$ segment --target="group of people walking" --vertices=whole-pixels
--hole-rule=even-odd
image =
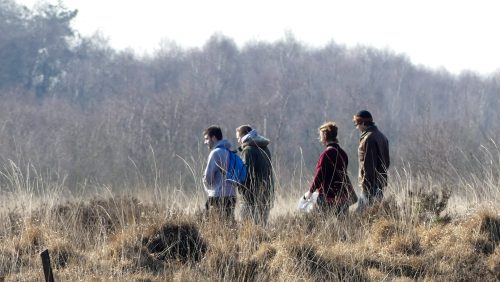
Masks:
[[[357,211],[362,211],[366,206],[382,200],[384,187],[387,187],[387,173],[390,163],[388,139],[378,129],[374,122],[371,114],[364,109],[353,116],[354,125],[361,132],[358,150],[359,169],[358,174],[358,183],[361,189],[361,193],[358,198],[353,188],[347,172],[348,162],[348,157],[346,153],[340,146],[337,138],[338,128],[335,122],[326,122],[319,127],[319,139],[324,148],[317,163],[314,176],[309,191],[304,197],[309,197],[314,192],[318,192],[317,206],[320,212],[330,212],[338,216],[344,215],[348,213],[349,206],[357,202]],[[270,141],[248,125],[242,125],[236,129],[236,136],[239,145],[238,150],[247,170],[246,182],[238,184],[225,178],[231,145],[223,136],[221,128],[217,126],[210,126],[203,132],[205,143],[211,149],[203,176],[203,184],[208,197],[205,207],[208,212],[215,211],[227,219],[234,220],[234,212],[238,189],[241,196],[241,220],[252,220],[257,224],[266,225],[274,200],[274,179],[270,152],[268,146]]]
[[[268,148],[269,140],[258,134],[256,130],[247,125],[242,125],[236,129],[236,135],[239,145],[238,150],[246,168],[247,176],[244,183],[237,184],[233,181],[226,181],[225,176],[228,169],[231,144],[223,137],[221,128],[217,126],[210,126],[203,133],[205,142],[211,151],[209,155],[207,164],[203,176],[203,182],[205,190],[208,195],[208,199],[205,205],[207,211],[213,210],[228,219],[233,220],[236,201],[237,188],[240,191],[242,203],[241,208],[241,218],[244,220],[252,220],[257,224],[267,225],[267,220],[274,201],[274,181],[273,170],[271,160],[271,154]]]

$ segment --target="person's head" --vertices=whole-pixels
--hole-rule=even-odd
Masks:
[[[242,144],[241,139],[251,131],[252,131],[252,128],[248,125],[242,125],[237,128],[236,129],[236,137],[239,144]]]
[[[373,126],[374,124],[373,119],[371,113],[365,110],[361,110],[353,116],[353,122],[356,128],[362,132],[366,130],[369,126]]]
[[[331,121],[323,124],[319,127],[319,137],[320,141],[323,145],[327,145],[329,143],[333,142],[337,142],[337,138],[338,128],[335,122]]]
[[[203,134],[204,136],[204,144],[208,144],[209,149],[213,149],[213,148],[218,141],[222,140],[223,137],[221,128],[217,126],[213,125],[204,130]]]

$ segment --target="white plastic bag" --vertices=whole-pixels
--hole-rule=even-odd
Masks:
[[[306,192],[303,196],[301,196],[298,203],[297,208],[299,211],[308,213],[314,209],[316,205],[318,196],[320,194],[316,191],[310,195],[310,192]]]

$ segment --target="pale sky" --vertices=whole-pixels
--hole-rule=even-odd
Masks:
[[[339,0],[246,0],[135,0],[60,0],[67,8],[80,10],[72,25],[85,37],[99,31],[109,39],[110,45],[117,49],[132,48],[140,53],[153,51],[159,47],[162,40],[171,40],[184,47],[200,47],[216,32],[221,33],[234,40],[240,46],[251,40],[273,42],[284,38],[286,32],[290,31],[296,39],[310,46],[321,47],[331,41],[351,47],[358,44],[389,49],[397,53],[405,53],[414,64],[427,66],[434,69],[443,67],[453,73],[459,73],[463,70],[472,70],[486,75],[500,69],[500,1],[490,0]],[[30,7],[36,0],[16,0]]]

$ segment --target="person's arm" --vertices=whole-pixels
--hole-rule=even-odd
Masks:
[[[361,185],[366,191],[370,191],[376,177],[375,172],[375,164],[377,156],[377,145],[371,138],[367,138],[363,145],[365,154],[364,155],[364,159],[362,162],[362,168],[364,172],[363,177],[361,180]]]
[[[271,153],[270,151],[266,146],[264,150],[266,155],[266,160],[268,167],[268,179],[266,179],[268,186],[270,190],[270,199],[274,199],[274,192],[275,194],[274,185],[274,175],[272,162],[271,157]]]
[[[208,159],[207,165],[204,172],[203,177],[203,182],[205,190],[208,192],[208,190],[213,190],[213,185],[215,181],[215,176],[219,169],[220,169],[217,163],[216,162],[216,156],[218,148],[210,152]]]
[[[251,183],[252,180],[253,182],[253,172],[250,168],[251,158],[250,154],[249,149],[246,148],[242,150],[240,154],[242,160],[246,167],[247,171],[247,176],[244,185],[238,185],[239,188],[244,189],[250,187]]]
[[[315,175],[310,187],[309,191],[310,193],[311,194],[321,187],[324,177],[324,168],[326,160],[325,156],[326,154],[324,151],[320,156],[315,169]]]
[[[389,143],[387,139],[385,141],[385,146],[384,155],[385,153],[384,159],[386,163],[386,168],[385,168],[387,171],[390,165],[390,158],[389,147]]]

